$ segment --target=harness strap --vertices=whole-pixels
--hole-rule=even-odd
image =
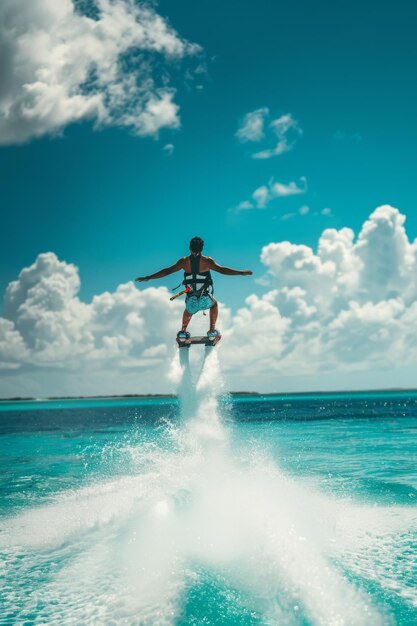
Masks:
[[[192,291],[196,295],[200,296],[208,292],[209,287],[211,287],[213,293],[213,283],[210,271],[200,273],[200,262],[201,258],[200,255],[190,255],[189,260],[190,258],[191,272],[189,273],[185,272],[184,277],[183,284],[191,287]]]
[[[189,258],[190,258],[192,281],[191,286],[193,291],[197,291],[197,275],[199,272],[200,260],[200,256],[196,256],[191,254]]]

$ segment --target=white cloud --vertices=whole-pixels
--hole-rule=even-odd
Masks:
[[[280,197],[284,197],[292,195],[297,195],[301,193],[305,193],[306,189],[305,178],[301,178],[301,186],[298,186],[295,182],[291,182],[288,184],[277,182],[276,183],[272,182],[269,186],[270,195],[270,199]]]
[[[173,144],[166,144],[162,149],[165,153],[166,154],[170,156],[173,154],[175,148]]]
[[[297,139],[303,133],[297,121],[289,114],[282,115],[268,123],[270,113],[268,107],[263,107],[245,115],[236,135],[242,143],[251,142],[258,142],[265,138],[267,143],[272,145],[260,151],[253,153],[252,157],[256,159],[268,159],[272,157],[277,156],[292,149]]]
[[[287,212],[289,213],[285,213],[279,218],[283,221],[287,221],[291,219],[295,218],[296,214],[293,212]]]
[[[355,252],[361,264],[359,275],[359,286],[374,301],[382,298],[382,294],[387,298],[397,297],[401,296],[408,302],[416,298],[417,292],[416,255],[416,244],[410,245],[404,226],[405,217],[397,210],[387,205],[378,208],[364,224],[358,238],[355,248]]]
[[[288,221],[288,220],[296,218],[298,216],[304,216],[310,213],[310,208],[306,205],[302,205],[298,210],[298,212],[288,212],[281,215],[280,220],[283,221]],[[274,216],[274,219],[276,219],[276,216]]]
[[[160,364],[166,352],[167,341],[171,343],[177,329],[181,304],[169,302],[169,292],[164,288],[149,288],[141,291],[131,283],[120,285],[114,293],[106,292],[93,298],[91,304],[82,303],[77,296],[80,285],[78,270],[74,265],[59,261],[54,253],[44,253],[39,256],[34,264],[20,273],[19,279],[9,284],[5,297],[4,317],[0,319],[0,362],[17,363],[33,367],[51,367],[67,370],[85,368],[121,368],[154,366]]]
[[[383,206],[375,210],[364,224],[356,240],[349,228],[325,230],[320,238],[316,254],[310,247],[287,242],[271,243],[262,249],[261,260],[268,270],[267,277],[272,290],[261,298],[253,297],[247,300],[247,307],[239,315],[239,319],[244,314],[249,328],[255,314],[253,308],[256,303],[256,317],[264,304],[268,304],[268,316],[279,315],[289,322],[282,339],[284,348],[272,358],[271,370],[286,376],[315,372],[332,371],[368,370],[380,366],[394,368],[400,363],[417,364],[416,339],[411,340],[417,311],[417,243],[408,240],[404,227],[405,218],[393,207]],[[229,349],[237,363],[243,354],[239,347],[240,338],[235,336],[233,319],[229,335]],[[261,341],[267,345],[274,340],[275,330],[269,332],[269,323],[266,318]],[[255,349],[252,358],[257,362]]]
[[[246,210],[254,208],[254,206],[252,202],[248,201],[243,201],[239,203],[239,205],[232,211],[236,212],[240,212],[242,210]]]
[[[252,195],[252,197],[255,203],[256,208],[265,208],[269,201],[271,196],[270,189],[271,185],[266,186],[264,185],[255,190]]]
[[[252,379],[252,384],[279,359],[285,348],[285,334],[288,330],[291,323],[289,319],[282,316],[279,310],[266,298],[261,299],[253,295],[246,299],[246,307],[241,308],[233,318],[230,328],[224,332],[224,339],[231,349],[223,356],[225,367],[239,372],[242,376]],[[268,341],[264,341],[267,328]]]
[[[175,92],[165,81],[158,86],[152,68],[159,63],[158,57],[168,60],[179,59],[196,53],[199,48],[181,38],[172,27],[145,2],[136,3],[130,0],[92,0],[97,14],[93,17],[79,12],[73,0],[30,0],[4,0],[0,9],[0,51],[2,80],[0,87],[0,144],[20,143],[45,134],[57,134],[68,124],[87,119],[95,120],[96,126],[113,125],[126,126],[139,136],[156,135],[161,128],[177,128],[180,123],[177,106],[173,100]]]
[[[356,237],[350,228],[326,229],[320,237],[316,251],[307,246],[284,241],[268,243],[260,253],[269,289],[263,296],[251,295],[234,315],[222,306],[220,324],[224,337],[220,347],[222,364],[232,388],[261,390],[345,387],[353,385],[364,387],[369,378],[393,386],[395,380],[404,386],[412,384],[417,370],[417,241],[409,242],[404,226],[405,218],[393,207],[381,206],[372,213]],[[59,261],[53,253],[39,255],[35,263],[22,271],[17,281],[11,283],[6,291],[4,315],[0,320],[0,392],[2,396],[165,391],[170,389],[165,374],[175,349],[173,339],[177,330],[183,303],[169,301],[170,294],[164,287],[139,289],[132,283],[120,285],[116,291],[96,295],[90,304],[82,303],[77,296],[80,285],[78,270],[74,265]],[[394,377],[401,365],[401,376]]]
[[[263,209],[274,199],[295,195],[302,194],[307,191],[307,183],[305,177],[301,177],[299,185],[292,181],[287,184],[280,182],[275,182],[272,178],[267,185],[262,185],[253,192],[251,201],[246,200],[241,202],[233,209],[230,210],[235,213],[254,208]]]
[[[256,110],[245,115],[241,125],[236,133],[236,135],[241,142],[247,142],[260,141],[264,136],[265,117],[270,113],[268,108],[264,107]]]
[[[15,328],[13,322],[3,318],[0,318],[0,369],[9,369],[18,368],[22,362],[29,357],[29,352],[20,333]]]
[[[302,133],[302,131],[297,122],[289,113],[274,120],[269,124],[272,131],[276,136],[277,142],[274,147],[262,150],[253,154],[253,158],[258,159],[268,159],[279,155],[291,150],[295,144],[296,140]]]

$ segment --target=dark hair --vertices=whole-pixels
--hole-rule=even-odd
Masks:
[[[195,237],[191,239],[189,246],[192,253],[201,253],[203,249],[204,245],[204,240],[199,237]]]

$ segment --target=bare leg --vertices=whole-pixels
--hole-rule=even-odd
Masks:
[[[218,305],[217,300],[210,309],[210,331],[214,331],[215,329],[216,322],[218,315]]]
[[[192,313],[191,315],[187,310],[184,310],[182,322],[182,331],[186,331],[188,325],[192,317]]]

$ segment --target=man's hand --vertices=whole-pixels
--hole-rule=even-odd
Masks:
[[[253,271],[249,270],[244,270],[243,272],[242,270],[242,275],[252,275],[253,273]]]
[[[143,277],[137,277],[135,280],[135,282],[145,282],[150,280],[151,279],[147,276]]]

